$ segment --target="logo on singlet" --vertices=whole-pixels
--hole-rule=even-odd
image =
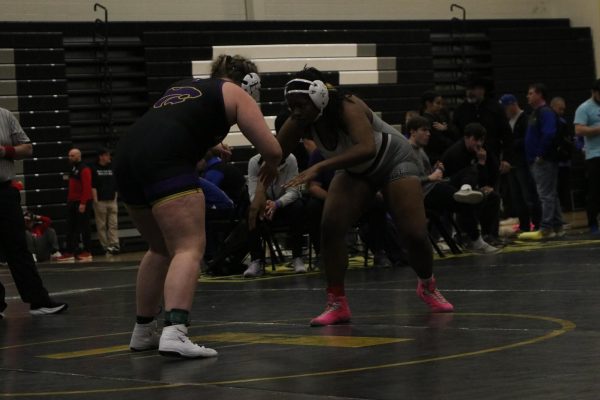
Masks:
[[[182,87],[175,87],[169,88],[163,96],[154,104],[153,108],[159,108],[170,105],[178,104],[183,102],[187,100],[193,99],[202,96],[202,92],[196,88],[187,86]]]

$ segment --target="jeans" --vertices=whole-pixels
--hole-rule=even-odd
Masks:
[[[560,203],[558,195],[557,185],[558,177],[558,163],[545,160],[541,160],[530,165],[530,171],[535,182],[542,209],[542,216],[540,226],[541,230],[552,230],[560,229],[564,223],[563,222]]]

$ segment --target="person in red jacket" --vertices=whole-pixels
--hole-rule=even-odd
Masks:
[[[81,151],[76,148],[72,148],[68,154],[69,163],[73,166],[69,176],[69,185],[67,199],[67,236],[66,251],[56,261],[72,261],[76,259],[79,261],[92,261],[92,256],[90,252],[91,248],[91,231],[90,226],[92,191],[92,172],[91,168],[82,162]],[[80,237],[83,245],[82,249],[78,254],[79,248],[79,243]]]
[[[24,216],[26,230],[27,244],[28,248],[33,255],[35,260],[39,262],[50,260],[56,260],[62,256],[59,250],[58,240],[56,232],[52,226],[52,222],[49,217],[42,215],[37,215],[29,211],[25,211]]]

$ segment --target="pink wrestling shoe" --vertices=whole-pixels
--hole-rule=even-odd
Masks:
[[[426,283],[419,279],[417,289],[417,294],[429,307],[432,312],[450,312],[454,311],[453,305],[446,300],[436,287],[436,283],[433,277]]]
[[[336,324],[349,322],[351,318],[351,313],[345,296],[336,296],[328,292],[328,298],[325,310],[322,314],[310,321],[310,326],[323,326]]]

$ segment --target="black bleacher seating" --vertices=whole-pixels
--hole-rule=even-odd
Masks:
[[[69,142],[52,141],[50,142],[33,142],[33,157],[40,158],[56,157],[58,155],[66,155],[71,148],[73,143]]]
[[[281,30],[276,32],[268,30],[242,31],[195,31],[145,32],[144,41],[147,46],[178,46],[226,45],[235,44],[239,45],[266,44],[279,44],[283,43],[294,44],[323,43],[391,43],[430,42],[430,33],[428,29],[384,29],[366,30],[360,29],[350,30],[325,30],[317,28],[310,30]]]
[[[59,126],[47,126],[27,127],[23,127],[28,136],[32,142],[51,142],[64,141],[69,142],[71,138],[70,133],[70,126]]]
[[[28,206],[29,210],[36,214],[40,215],[44,215],[50,217],[54,221],[59,220],[63,220],[66,218],[67,210],[67,204],[64,202],[60,203],[52,204],[46,204],[32,205]],[[62,200],[66,202],[66,197]]]
[[[62,188],[40,189],[31,189],[33,190],[25,189],[24,192],[24,196],[27,200],[27,204],[53,204],[62,202],[66,200],[67,196],[67,188]]]
[[[14,60],[15,64],[46,64],[51,63],[60,64],[64,64],[64,50],[61,48],[18,48],[14,50]]]
[[[39,80],[19,80],[17,83],[17,89],[19,93],[27,94],[32,95],[38,95],[61,94],[66,93],[66,79],[53,79]]]
[[[51,111],[19,111],[19,118],[20,122],[23,127],[36,126],[69,125],[69,112],[66,110],[55,110]]]
[[[40,173],[58,173],[67,171],[70,169],[66,155],[63,157],[37,158],[27,159],[23,160],[23,167],[25,175]]]
[[[26,96],[18,96],[19,110],[37,111],[50,110],[55,110],[66,109],[68,105],[68,100],[66,95],[30,95]]]
[[[64,173],[39,173],[35,174],[31,174],[27,176],[27,188],[42,189],[62,188],[68,186],[68,181],[64,179]],[[66,198],[61,200],[63,201],[67,199]]]

